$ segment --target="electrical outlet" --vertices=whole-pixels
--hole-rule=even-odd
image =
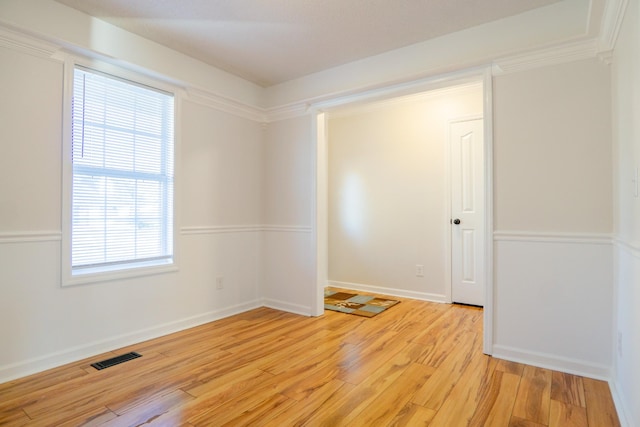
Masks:
[[[216,289],[218,290],[222,290],[224,287],[224,278],[221,276],[216,278]]]
[[[416,265],[415,270],[415,275],[418,277],[423,277],[424,275],[424,266],[422,265]]]

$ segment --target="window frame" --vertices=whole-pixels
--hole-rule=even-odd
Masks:
[[[181,90],[173,85],[142,73],[97,60],[88,58],[68,57],[64,63],[64,86],[62,120],[62,170],[61,227],[62,231],[61,250],[61,286],[72,286],[141,277],[174,272],[178,270],[179,244],[178,192],[179,149]],[[173,254],[172,259],[155,262],[133,262],[95,268],[81,268],[74,272],[72,264],[72,213],[73,191],[72,132],[72,109],[74,74],[76,68],[109,76],[170,94],[174,97],[173,174],[173,226],[172,230]]]

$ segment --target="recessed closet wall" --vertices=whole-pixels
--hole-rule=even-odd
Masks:
[[[482,83],[466,85],[437,90],[353,109],[331,112],[328,123],[328,175],[329,261],[328,276],[332,285],[445,302],[449,283],[447,253],[449,235],[448,130],[450,121],[462,117],[483,116]],[[423,266],[424,275],[416,276],[416,266]]]

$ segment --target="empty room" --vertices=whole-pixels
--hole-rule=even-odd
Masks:
[[[183,426],[259,425],[280,426],[640,426],[640,218],[640,0],[401,0],[187,0],[0,0],[0,426],[148,425]]]

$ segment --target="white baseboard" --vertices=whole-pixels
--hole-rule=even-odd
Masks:
[[[609,381],[609,386],[619,419],[622,427],[631,427],[640,425],[640,420],[633,420],[632,415],[631,408],[626,408],[621,398],[621,394],[618,387],[616,382],[612,380]]]
[[[607,381],[611,378],[611,370],[609,366],[601,365],[575,359],[567,358],[550,354],[534,352],[501,345],[494,344],[492,356],[498,358],[539,367],[595,379]]]
[[[311,307],[295,304],[285,302],[268,298],[264,298],[262,301],[262,306],[278,310],[306,316],[312,316],[312,312]]]
[[[374,286],[370,285],[348,282],[334,281],[328,280],[328,286],[366,292],[382,294],[386,295],[420,300],[432,302],[444,303],[448,302],[445,295],[427,293],[423,292],[410,291],[401,289]]]
[[[259,300],[252,301],[186,318],[145,329],[113,337],[83,345],[20,362],[0,367],[0,384],[9,381],[70,363],[151,339],[177,332],[254,309],[262,306]]]

